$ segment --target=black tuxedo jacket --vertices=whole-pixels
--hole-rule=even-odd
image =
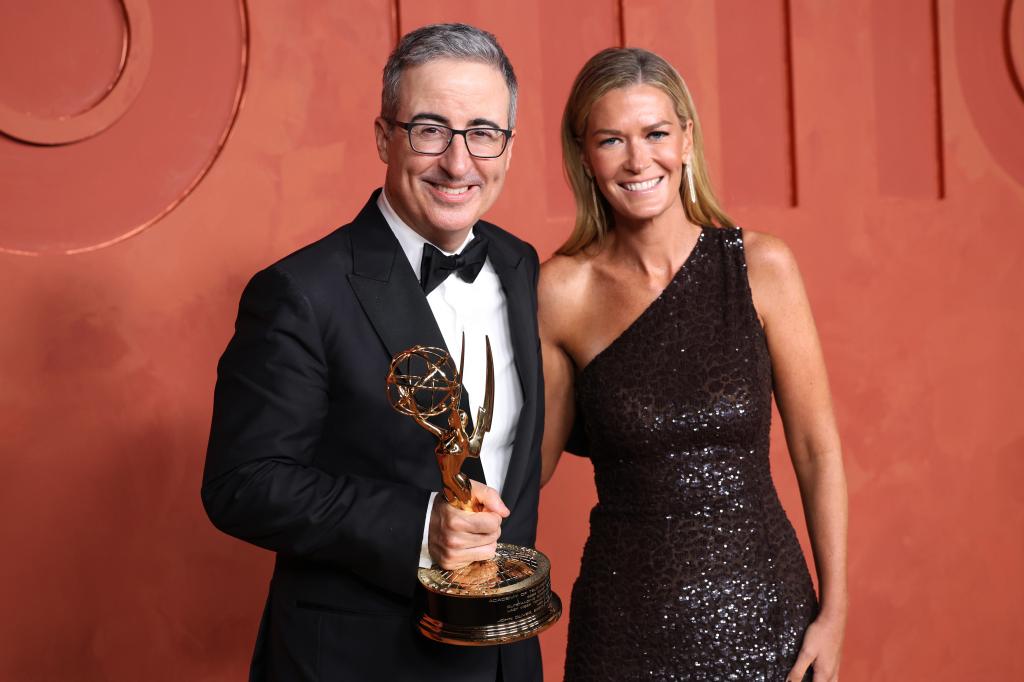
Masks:
[[[212,426],[202,490],[203,505],[214,524],[227,533],[278,553],[253,659],[251,680],[395,680],[494,681],[500,663],[506,681],[542,679],[537,639],[502,647],[467,648],[435,643],[415,632],[412,601],[429,492],[440,490],[440,476],[433,454],[435,439],[408,417],[397,414],[386,400],[385,381],[391,356],[416,344],[446,346],[412,268],[376,205],[378,189],[353,222],[255,275],[243,292],[235,332],[219,364]],[[524,398],[502,497],[512,514],[502,523],[502,542],[533,546],[538,506],[543,393],[536,315],[537,254],[531,246],[483,220],[473,229],[489,239],[489,254],[507,298],[515,362]],[[478,460],[468,459],[463,470],[473,479],[485,480]]]

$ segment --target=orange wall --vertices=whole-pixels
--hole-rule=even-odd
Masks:
[[[380,70],[397,34],[435,20],[466,20],[498,33],[521,77],[521,118],[511,178],[491,217],[551,254],[570,228],[573,206],[560,172],[557,122],[570,81],[587,56],[621,40],[663,52],[691,83],[707,134],[709,163],[727,206],[743,225],[784,236],[801,261],[830,368],[850,484],[851,610],[843,680],[1024,680],[1020,612],[1024,604],[1024,423],[1018,383],[1024,375],[1020,272],[1024,247],[1024,3],[1020,0],[858,0],[683,0],[359,2],[125,1],[134,36],[120,80],[107,93],[122,57],[123,15],[116,2],[0,0],[0,132],[0,266],[0,605],[0,680],[231,680],[244,678],[272,556],[215,532],[203,515],[198,494],[217,358],[229,336],[240,290],[253,271],[349,219],[384,175],[371,144]],[[539,544],[553,559],[555,588],[568,599],[594,497],[589,463],[569,457],[543,495]],[[798,498],[782,440],[776,436],[773,463],[781,495],[804,539]],[[565,620],[542,637],[548,679],[560,680]]]

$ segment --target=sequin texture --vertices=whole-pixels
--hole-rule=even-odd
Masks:
[[[572,594],[565,681],[660,680],[775,682],[784,680],[796,658],[805,630],[818,611],[817,601],[801,549],[772,482],[768,460],[772,377],[765,337],[755,313],[748,283],[741,230],[705,228],[687,261],[659,297],[614,342],[581,371],[577,381],[577,404],[586,428],[599,499],[590,516],[590,533]]]

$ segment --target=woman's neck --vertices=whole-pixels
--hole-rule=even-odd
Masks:
[[[701,228],[688,220],[680,201],[663,213],[653,218],[636,220],[615,216],[615,227],[609,233],[610,241],[605,252],[607,258],[633,270],[657,277],[670,276],[680,268],[692,249]]]

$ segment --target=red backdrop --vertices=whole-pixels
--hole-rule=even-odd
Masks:
[[[706,130],[709,163],[726,205],[743,225],[783,236],[801,261],[829,364],[849,476],[851,607],[843,680],[1024,680],[1020,648],[1024,563],[1024,433],[1019,386],[1024,369],[1019,273],[1024,245],[1024,2],[997,0],[732,0],[456,2],[205,0],[0,0],[0,449],[0,604],[0,680],[243,680],[272,561],[270,554],[221,535],[205,520],[198,496],[217,357],[229,337],[241,287],[252,272],[351,218],[384,175],[371,141],[381,67],[398,34],[433,20],[461,20],[495,31],[521,76],[520,138],[507,188],[490,216],[550,254],[569,231],[573,208],[560,168],[557,122],[572,76],[593,51],[619,43],[653,48],[672,60],[691,84]],[[594,497],[589,463],[569,457],[543,494],[539,545],[553,559],[555,588],[568,599]],[[783,441],[776,436],[773,464],[782,499],[805,540],[799,502]],[[549,680],[561,679],[565,619],[541,638]]]

